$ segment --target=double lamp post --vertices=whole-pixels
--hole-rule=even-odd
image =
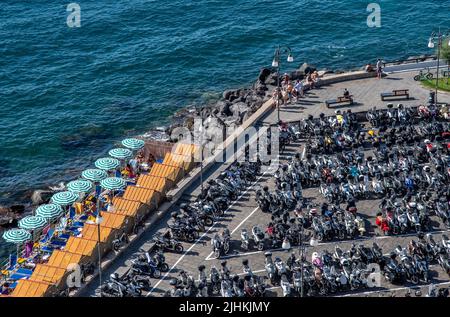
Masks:
[[[450,33],[450,29],[442,33],[440,28],[438,32],[432,32],[432,33],[429,39],[428,46],[431,49],[435,47],[435,43],[436,41],[438,47],[437,58],[437,65],[436,78],[435,99],[435,104],[438,104],[438,91],[439,75],[440,61],[440,57],[443,41],[444,39],[449,37]],[[450,45],[450,40],[448,43],[449,47]],[[450,74],[446,75],[449,76]]]
[[[276,94],[277,118],[279,122],[280,120],[280,96],[281,92],[280,81],[280,73],[281,55],[287,53],[287,62],[290,62],[289,63],[294,61],[291,48],[287,46],[278,46],[276,50],[275,49],[274,57],[272,63],[272,67],[276,68],[277,72],[277,89]]]

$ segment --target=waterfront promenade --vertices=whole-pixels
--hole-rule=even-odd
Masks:
[[[419,83],[414,81],[413,76],[417,73],[414,71],[410,72],[392,73],[380,80],[373,78],[346,81],[324,86],[308,91],[305,98],[301,99],[300,103],[289,104],[285,106],[281,106],[280,113],[281,120],[289,122],[292,121],[297,121],[311,114],[317,117],[321,112],[327,115],[333,115],[337,109],[345,110],[349,109],[353,112],[367,111],[375,106],[379,109],[386,108],[387,104],[391,103],[395,106],[400,103],[410,106],[416,106],[427,103],[430,89],[424,87]],[[332,108],[327,108],[324,102],[342,95],[345,87],[354,97],[355,104],[352,106],[339,106]],[[380,93],[401,89],[409,89],[410,95],[410,99],[400,98],[396,100],[393,98],[381,102]],[[438,102],[450,103],[450,93],[444,92],[440,92]],[[263,121],[268,124],[276,121],[277,115],[276,110]]]
[[[224,217],[212,227],[194,244],[183,243],[185,251],[183,254],[165,253],[167,261],[171,269],[162,279],[152,279],[153,290],[146,296],[161,296],[169,287],[169,281],[171,277],[177,277],[180,270],[185,270],[196,278],[198,274],[197,267],[202,264],[206,266],[208,273],[211,266],[220,267],[220,260],[214,259],[211,253],[210,239],[216,232],[220,232],[227,227],[231,233],[231,250],[229,255],[225,257],[232,272],[242,274],[242,259],[248,259],[253,272],[257,274],[264,274],[264,259],[263,252],[253,251],[242,253],[239,248],[240,234],[241,229],[245,228],[250,232],[253,225],[266,226],[271,216],[261,213],[254,198],[254,186],[242,193],[238,200],[230,205]],[[351,107],[344,106],[337,108],[343,110],[350,109],[354,112],[365,111],[373,107],[384,108],[389,103],[397,104],[401,103],[407,106],[416,106],[427,102],[429,90],[423,87],[412,79],[416,72],[391,73],[381,80],[373,78],[341,82],[325,86],[309,91],[300,102],[281,107],[280,116],[283,121],[295,121],[305,117],[310,114],[316,117],[321,113],[328,115],[334,114],[335,110],[326,108],[324,101],[328,99],[333,99],[342,94],[343,89],[347,88],[354,97],[356,104]],[[165,232],[170,211],[124,250],[103,272],[103,277],[108,278],[111,273],[124,274],[128,269],[130,258],[141,249],[147,250],[151,245],[149,241],[156,232]],[[365,219],[368,227],[367,237],[355,241],[371,245],[375,240],[386,253],[399,244],[405,246],[413,235],[389,236],[376,236],[373,226],[379,200],[369,200],[356,203],[358,209]],[[410,89],[411,100],[380,101],[380,93],[391,91],[395,89]],[[170,210],[175,211],[180,203],[195,199],[199,191],[199,180],[187,187],[179,201]],[[325,249],[331,250],[338,243],[343,249],[348,249],[354,241],[339,241],[318,244],[314,251]],[[432,266],[433,282],[450,284],[446,275],[438,266]],[[97,295],[98,278],[95,278],[89,285],[80,292],[77,296],[93,296]],[[210,178],[216,177],[220,172],[226,168],[225,164],[215,163],[204,175],[205,182]],[[277,123],[277,111],[272,111],[253,124],[269,125]],[[283,161],[289,156],[302,151],[302,143],[290,145],[279,159]],[[256,186],[274,186],[271,177],[274,171],[269,171],[259,177]],[[304,190],[304,196],[315,198],[315,203],[321,203],[322,199],[317,188]],[[435,219],[438,227],[434,233],[436,240],[447,229]],[[289,255],[286,251],[273,250],[273,256],[279,256],[285,261]],[[362,291],[352,295],[365,296],[379,296],[377,291]],[[450,93],[439,93],[439,102],[445,102],[450,103]],[[382,290],[392,289],[397,287],[383,283]],[[307,247],[307,258],[310,259],[313,248]],[[280,293],[279,289],[275,287],[271,290],[274,296]],[[404,291],[404,287],[400,287],[395,291],[400,294]]]

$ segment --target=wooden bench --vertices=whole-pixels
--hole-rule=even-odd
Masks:
[[[351,105],[354,103],[352,95],[346,97],[344,96],[340,96],[336,98],[338,99],[326,100],[325,102],[328,109],[330,107],[330,105],[335,104],[348,103]]]
[[[401,97],[405,96],[407,100],[408,98],[409,100],[409,89],[402,89],[400,90],[394,90],[391,92],[381,93],[381,100],[383,101],[388,97]]]

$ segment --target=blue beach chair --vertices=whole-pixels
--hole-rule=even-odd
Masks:
[[[14,270],[15,267],[17,263],[17,255],[15,254],[11,254],[9,257],[9,264],[8,271]]]
[[[16,272],[9,277],[11,280],[16,281],[23,279],[27,279],[32,275],[33,271],[29,269],[19,268]]]
[[[43,244],[48,243],[51,239],[53,236],[55,230],[52,228],[50,229],[49,229],[47,233],[41,241],[40,239],[40,243]]]
[[[99,197],[102,191],[102,189],[100,185],[96,185],[95,192],[95,196],[98,197]]]

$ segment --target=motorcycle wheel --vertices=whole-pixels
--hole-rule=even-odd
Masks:
[[[120,249],[120,243],[113,243],[112,247],[115,252],[118,252]]]
[[[433,79],[433,74],[432,73],[428,73],[426,76],[427,79],[429,80]]]
[[[186,241],[190,243],[193,243],[195,241],[195,237],[191,234],[190,234],[186,236]]]
[[[213,221],[212,218],[208,218],[210,217],[206,218],[204,224],[209,227],[213,225]]]
[[[182,253],[184,251],[184,247],[180,244],[175,245],[175,248],[174,248],[177,253]]]
[[[322,233],[319,233],[317,236],[318,241],[323,241],[324,237]]]
[[[152,272],[152,277],[158,279],[161,277],[161,271],[156,269],[155,269],[153,273]]]
[[[169,267],[167,263],[162,263],[160,267],[161,272],[165,272],[169,271]]]
[[[340,237],[338,238],[342,240],[345,239],[345,232],[342,230],[340,230],[339,233],[338,237]]]
[[[419,283],[419,279],[417,275],[413,275],[410,277],[410,281],[414,284],[418,284]]]
[[[264,249],[264,244],[263,243],[259,243],[257,247],[258,251],[263,251]]]
[[[225,250],[223,250],[225,254],[228,254],[230,250],[230,247],[228,243],[226,244],[225,244],[223,248]]]
[[[417,81],[421,80],[420,79],[420,77],[421,76],[418,75],[414,76],[414,80]]]
[[[215,250],[214,253],[215,258],[218,259],[220,258],[220,250]]]
[[[219,294],[220,292],[220,287],[217,285],[213,285],[212,290],[212,294],[215,295]]]

